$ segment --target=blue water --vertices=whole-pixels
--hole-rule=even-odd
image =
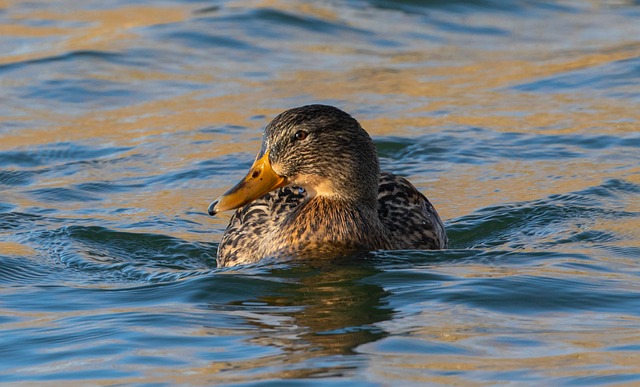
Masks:
[[[0,5],[0,359],[0,382],[161,385],[420,385],[630,385],[640,383],[640,25],[638,2],[457,1],[209,2],[168,0],[161,2],[6,2]],[[446,223],[452,248],[446,251],[382,251],[339,262],[273,262],[225,270],[215,268],[215,251],[230,214],[212,218],[206,214],[207,204],[243,176],[259,149],[261,129],[278,113],[290,107],[317,102],[335,105],[353,114],[375,139],[383,168],[408,178],[431,199]]]

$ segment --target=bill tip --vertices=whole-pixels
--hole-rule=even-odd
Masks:
[[[215,216],[217,213],[216,207],[218,203],[218,201],[216,200],[209,205],[208,210],[208,214],[211,216]]]

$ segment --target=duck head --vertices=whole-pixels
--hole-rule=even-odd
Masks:
[[[285,111],[276,117],[264,130],[261,149],[247,175],[237,184],[226,192],[209,206],[208,212],[212,216],[219,212],[235,209],[245,205],[273,190],[285,186],[295,186],[303,188],[307,192],[308,198],[321,197],[348,202],[357,202],[375,207],[377,202],[378,182],[380,173],[378,159],[375,147],[370,137],[357,121],[348,114],[332,106],[320,105],[308,105]]]

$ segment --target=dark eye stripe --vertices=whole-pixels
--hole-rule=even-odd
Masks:
[[[308,133],[304,131],[300,130],[301,131],[297,131],[294,136],[296,140],[303,140],[307,137]]]

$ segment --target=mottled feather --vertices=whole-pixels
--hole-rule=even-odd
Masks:
[[[331,248],[322,249],[319,245],[305,254],[301,254],[299,243],[303,244],[320,233],[326,233],[328,225],[333,225],[344,233],[353,234],[360,230],[348,229],[338,215],[332,216],[326,212],[318,212],[318,219],[325,227],[297,224],[295,232],[280,232],[275,236],[273,230],[283,230],[287,228],[286,223],[297,208],[305,202],[307,195],[302,189],[285,187],[269,193],[236,211],[232,217],[220,243],[218,253],[218,267],[224,267],[257,262],[265,257],[274,258],[291,255],[296,257],[331,253]],[[402,249],[443,249],[448,247],[448,239],[442,222],[435,209],[425,196],[405,179],[388,172],[382,172],[379,181],[377,215],[384,228],[382,236],[364,232],[371,241],[372,249],[355,247],[351,250]],[[298,248],[290,249],[295,243]],[[366,223],[359,226],[364,229]]]
[[[384,226],[387,233],[395,245],[395,249],[444,249],[448,247],[448,239],[442,222],[434,207],[425,196],[421,193],[407,180],[388,172],[382,172],[379,183],[378,204],[378,215]]]
[[[284,218],[305,200],[306,194],[303,190],[296,188],[284,187],[269,193],[237,210],[231,218],[219,245],[217,256],[217,267],[231,266],[256,262],[266,255],[268,250],[265,246],[269,241],[270,230],[277,229],[282,225]]]

